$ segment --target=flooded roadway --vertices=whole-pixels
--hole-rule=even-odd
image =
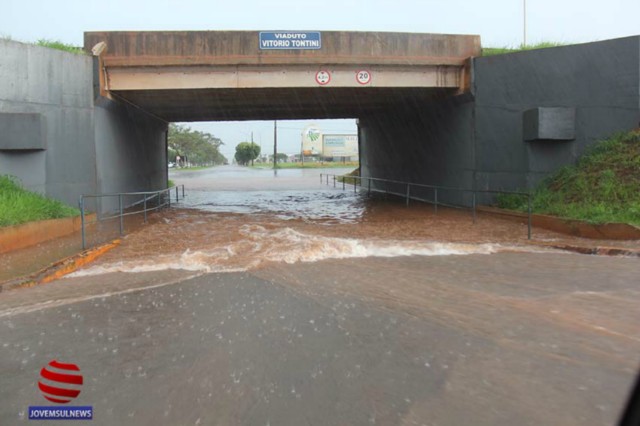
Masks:
[[[36,385],[40,369],[52,359],[79,364],[86,381],[75,405],[93,405],[95,424],[410,425],[615,424],[640,361],[639,263],[637,259],[587,256],[550,251],[528,243],[523,225],[484,216],[474,226],[468,211],[442,210],[436,216],[429,206],[371,199],[320,184],[317,170],[255,170],[225,166],[211,170],[177,173],[171,178],[189,188],[184,206],[154,217],[152,223],[127,236],[119,248],[70,277],[47,285],[0,294],[0,378],[0,416],[6,424],[21,423],[29,405],[47,405]],[[535,229],[535,241],[558,241],[564,237]]]

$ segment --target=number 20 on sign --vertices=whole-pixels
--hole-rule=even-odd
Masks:
[[[356,79],[359,84],[365,85],[370,83],[371,81],[371,74],[370,72],[365,70],[361,70],[356,73]]]

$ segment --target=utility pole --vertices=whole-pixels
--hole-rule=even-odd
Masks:
[[[251,165],[253,168],[254,164],[254,162],[253,153],[254,145],[253,130],[251,133]]]
[[[277,167],[277,120],[274,120],[274,147],[273,160],[274,166],[273,164],[274,171]]]
[[[301,149],[300,154],[301,164],[303,168],[304,166],[304,133],[302,133],[301,136]]]
[[[527,26],[526,11],[527,13],[526,6],[526,0],[523,0],[523,47],[526,47],[527,43]]]

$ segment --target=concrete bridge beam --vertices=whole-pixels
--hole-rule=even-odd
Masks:
[[[324,88],[347,87],[417,87],[458,89],[462,86],[464,70],[461,65],[431,65],[415,67],[385,66],[364,66],[359,68],[351,66],[311,67],[302,67],[294,65],[287,67],[282,66],[252,67],[228,66],[176,68],[138,67],[112,68],[108,70],[107,90],[114,91],[145,90],[257,88],[279,88],[320,87]],[[330,80],[326,83],[319,83],[316,76],[320,70],[328,73]],[[358,81],[357,76],[360,71],[367,71],[371,77],[365,82]]]
[[[419,103],[433,96],[450,95],[470,91],[470,57],[480,55],[480,40],[478,36],[394,33],[322,32],[322,47],[314,50],[266,50],[260,48],[260,32],[106,32],[85,34],[85,48],[89,50],[100,45],[99,59],[101,94],[127,101],[166,121],[203,121],[210,120],[338,118],[359,117],[400,102]],[[367,78],[358,78],[364,72]]]

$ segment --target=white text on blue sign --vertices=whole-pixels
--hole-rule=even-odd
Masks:
[[[299,50],[308,49],[321,49],[321,32],[296,32],[274,31],[270,31],[268,32],[260,32],[260,49],[264,50],[277,49],[295,49]]]

